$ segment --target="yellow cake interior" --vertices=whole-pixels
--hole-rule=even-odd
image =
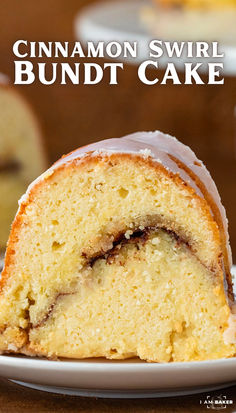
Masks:
[[[209,273],[186,248],[178,246],[176,241],[162,230],[152,232],[144,245],[140,242],[128,244],[122,247],[117,255],[108,264],[105,258],[98,259],[91,269],[81,273],[82,279],[74,288],[79,291],[73,295],[58,297],[54,311],[48,322],[32,331],[30,339],[34,345],[45,348],[50,355],[56,353],[66,357],[82,357],[105,356],[109,358],[123,358],[135,356],[145,359],[163,362],[215,358],[227,355],[228,349],[222,341],[222,330],[226,328],[226,317],[228,313],[223,297],[218,297],[219,291],[212,281]],[[32,308],[32,318],[35,313]]]
[[[236,345],[224,342],[224,333],[227,329],[230,312],[223,285],[223,274],[220,260],[221,250],[218,229],[207,204],[177,179],[173,179],[159,166],[142,157],[133,157],[126,155],[92,158],[50,172],[31,194],[31,202],[24,204],[22,215],[14,225],[20,228],[14,246],[14,253],[6,269],[7,273],[0,298],[0,350],[22,352],[27,354],[78,358],[93,357],[124,358],[138,356],[144,360],[161,362],[168,361],[200,360],[234,356]]]

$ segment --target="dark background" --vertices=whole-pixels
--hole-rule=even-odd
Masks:
[[[109,86],[106,76],[100,84],[92,86],[66,84],[62,86],[58,83],[48,86],[37,83],[18,87],[32,105],[40,120],[49,162],[55,161],[61,155],[72,150],[81,145],[97,140],[112,137],[118,137],[134,131],[159,129],[175,136],[192,147],[200,158],[206,163],[217,184],[229,217],[231,242],[236,262],[236,196],[235,191],[236,169],[235,151],[236,121],[234,117],[234,110],[236,103],[236,78],[226,76],[224,85],[164,85],[146,86],[138,80],[136,66],[125,65],[124,71],[120,72],[118,85]],[[14,56],[12,52],[12,44],[19,39],[34,41],[76,41],[73,28],[75,15],[92,1],[78,0],[43,0],[39,1],[25,0],[8,0],[1,3],[0,24],[0,72],[7,74],[14,80]],[[49,65],[50,59],[45,60]]]

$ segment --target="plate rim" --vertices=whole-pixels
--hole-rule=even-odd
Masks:
[[[0,355],[0,366],[6,367],[9,366],[19,368],[24,367],[24,369],[33,368],[39,370],[46,370],[50,367],[50,370],[63,370],[68,368],[70,370],[77,371],[76,370],[89,372],[89,370],[98,372],[102,370],[104,373],[108,371],[114,373],[114,371],[121,372],[129,371],[129,373],[138,371],[143,372],[151,370],[186,370],[190,369],[195,370],[200,370],[209,367],[215,368],[224,367],[236,367],[236,357],[224,358],[210,360],[183,362],[160,363],[152,362],[147,362],[137,359],[137,362],[133,361],[136,359],[129,359],[129,361],[117,360],[110,360],[90,359],[92,360],[84,359],[52,360],[20,355],[9,355]]]

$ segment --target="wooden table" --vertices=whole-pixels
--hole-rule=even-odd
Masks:
[[[209,394],[211,397],[223,395],[229,400],[233,400],[233,405],[229,405],[226,409],[220,411],[228,413],[236,412],[236,386],[208,393],[190,396],[157,399],[129,400],[119,400],[87,398],[75,397],[45,393],[38,391],[30,390],[12,383],[6,380],[0,379],[0,413],[71,413],[79,412],[88,413],[114,413],[118,412],[141,413],[160,413],[164,412],[172,413],[176,412],[183,413],[190,413],[210,411],[206,406],[200,405],[200,400],[204,401]]]

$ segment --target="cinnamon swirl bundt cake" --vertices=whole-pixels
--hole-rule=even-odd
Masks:
[[[1,282],[0,307],[0,352],[11,352],[52,357],[65,357],[76,358],[99,357],[122,359],[137,356],[145,360],[157,362],[200,360],[234,356],[236,352],[235,335],[235,317],[231,311],[233,304],[232,282],[230,273],[231,259],[225,212],[215,185],[204,165],[196,157],[192,151],[174,138],[159,132],[141,132],[121,138],[105,140],[77,150],[62,158],[32,184],[21,200],[19,209],[11,230]]]
[[[46,169],[45,155],[43,154],[40,128],[31,108],[22,96],[14,87],[10,85],[6,76],[0,74],[0,254],[5,249],[10,230],[11,223],[17,210],[17,202],[22,193],[26,190],[29,183]]]

